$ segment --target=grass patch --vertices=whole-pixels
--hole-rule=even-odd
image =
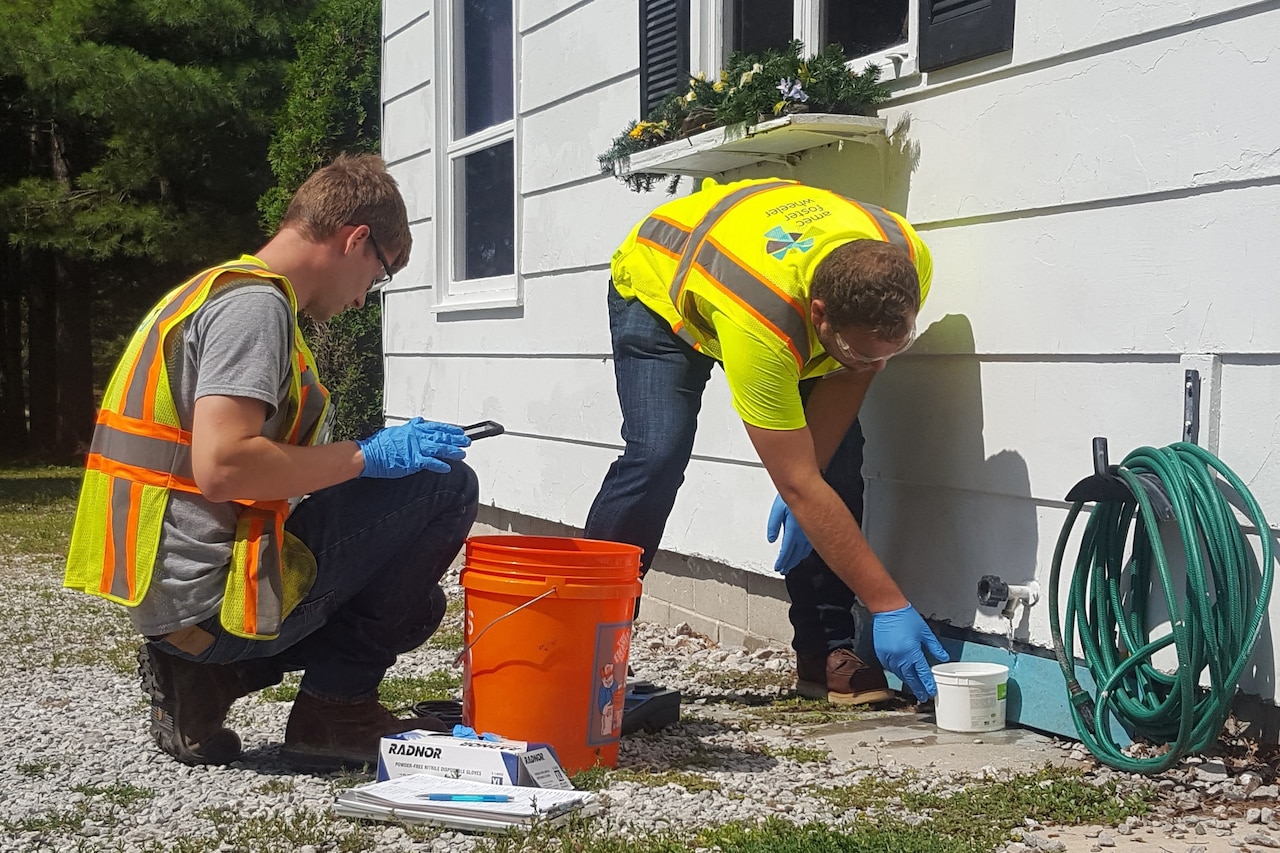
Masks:
[[[51,667],[56,668],[75,665],[105,666],[123,675],[134,676],[138,670],[138,648],[142,641],[138,636],[108,637],[104,628],[97,638],[97,643],[54,650],[51,657]],[[132,626],[127,617],[120,608],[114,608],[108,612],[118,623],[119,630],[132,632]],[[110,643],[103,648],[103,643]]]
[[[675,832],[654,832],[631,837],[609,832],[606,827],[582,821],[555,828],[539,828],[530,832],[480,839],[474,849],[478,853],[519,853],[554,850],[576,853],[695,853],[700,850],[721,853],[953,853],[975,849],[938,833],[925,824],[913,827],[894,822],[883,826],[864,823],[838,828],[819,823],[799,825],[777,818],[770,818],[758,824],[733,823],[704,830],[695,834],[682,835]]]
[[[765,746],[761,750],[764,755],[771,757],[788,759],[800,763],[814,763],[827,761],[830,757],[830,751],[824,748],[797,746],[791,746],[783,748],[776,748]]]
[[[659,772],[652,772],[627,769],[621,769],[610,773],[611,781],[630,782],[650,787],[659,787],[673,783],[692,793],[710,790],[717,791],[721,789],[721,783],[697,774],[674,770]]]
[[[51,761],[31,761],[19,763],[15,769],[23,776],[29,778],[42,778],[49,772],[60,768],[60,763]]]
[[[89,815],[88,809],[83,805],[65,810],[53,810],[40,815],[31,816],[16,820],[4,820],[0,825],[7,833],[20,833],[31,832],[65,834],[79,833]]]
[[[281,683],[262,689],[258,694],[264,701],[275,702],[291,702],[296,699],[301,681],[301,675],[297,673],[286,673]]]
[[[692,793],[709,790],[720,790],[722,786],[720,782],[706,778],[698,774],[676,770],[652,771],[629,769],[612,769],[599,765],[589,769],[580,771],[572,776],[570,780],[574,787],[580,790],[599,791],[607,788],[614,782],[630,782],[649,787],[659,787],[669,784],[674,784],[684,788]]]
[[[213,834],[200,836],[189,835],[164,845],[165,853],[212,853],[219,850],[244,850],[256,853],[291,853],[306,845],[339,853],[352,853],[376,849],[376,836],[386,824],[375,828],[368,824],[336,819],[327,813],[314,811],[299,811],[294,813],[243,818],[229,808],[202,810],[198,816],[213,824]]]
[[[886,803],[916,814],[929,813],[929,830],[967,845],[961,849],[990,849],[1010,839],[1010,830],[1024,825],[1024,819],[1029,817],[1046,824],[1078,825],[1087,823],[1116,824],[1129,815],[1144,815],[1155,798],[1154,791],[1122,794],[1113,781],[1098,785],[1086,783],[1080,770],[1047,766],[1034,773],[1017,775],[1005,780],[981,780],[947,795],[912,789],[919,777],[907,776],[895,781],[873,775],[852,786],[812,789],[812,793],[827,800],[840,809],[860,809],[877,812],[876,822],[884,822]]]
[[[386,677],[379,686],[379,700],[390,710],[397,713],[406,712],[419,701],[450,699],[456,698],[461,686],[461,676],[446,670],[437,670],[424,677]],[[302,676],[295,673],[286,675],[281,684],[261,690],[260,695],[265,701],[278,702],[291,702],[296,699]]]
[[[278,778],[270,779],[254,788],[255,791],[267,794],[280,794],[291,793],[296,790],[296,782],[291,778],[282,777]]]
[[[128,783],[117,782],[111,785],[76,785],[71,790],[84,796],[81,802],[65,810],[52,810],[43,814],[30,816],[17,820],[0,820],[0,827],[9,833],[37,832],[65,836],[74,836],[81,833],[86,822],[92,819],[98,826],[110,828],[119,825],[122,816],[130,815],[129,807],[137,803],[154,798],[154,791]]]
[[[768,705],[743,707],[746,718],[740,722],[744,729],[750,731],[772,726],[816,725],[865,719],[871,715],[865,710],[854,710],[854,706],[835,705],[824,700],[799,697],[776,700]]]
[[[0,467],[0,532],[0,556],[31,555],[66,555],[82,473],[79,468],[8,463]]]
[[[793,688],[795,681],[794,671],[786,670],[769,670],[762,667],[748,671],[716,670],[696,666],[689,674],[703,685],[723,691],[738,693],[771,693],[778,690],[788,691]]]
[[[463,613],[465,606],[465,599],[460,596],[449,600],[446,611],[440,626],[427,643],[429,647],[452,651],[460,651],[464,645],[464,636]]]
[[[155,795],[154,790],[127,783],[118,782],[108,786],[76,785],[72,790],[91,798],[101,798],[102,801],[115,806],[128,806],[140,801],[152,799]]]
[[[418,702],[422,701],[456,699],[463,682],[460,675],[448,670],[435,670],[425,678],[413,677],[386,677],[379,686],[379,697],[381,702],[394,712],[405,712]]]

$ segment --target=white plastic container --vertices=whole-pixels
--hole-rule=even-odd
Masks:
[[[939,729],[957,732],[980,732],[998,730],[1005,727],[1008,666],[984,662],[961,662],[937,664],[932,669],[938,690],[935,702],[936,723]]]

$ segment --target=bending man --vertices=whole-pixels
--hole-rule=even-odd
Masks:
[[[776,569],[787,576],[800,694],[853,705],[890,699],[885,674],[854,654],[854,594],[874,613],[874,643],[879,659],[923,700],[937,692],[923,650],[944,661],[946,653],[868,545],[862,533],[862,436],[856,417],[871,381],[889,359],[912,344],[917,313],[928,290],[932,268],[928,249],[908,223],[896,214],[796,182],[768,179],[720,185],[708,180],[698,193],[664,204],[636,226],[612,258],[609,312],[626,450],[609,470],[585,524],[585,535],[644,547],[642,571],[651,565],[691,454],[702,393],[714,364],[722,363],[738,416],[779,493],[767,526],[770,542],[785,530]]]

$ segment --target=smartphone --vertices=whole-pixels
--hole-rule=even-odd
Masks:
[[[503,425],[491,420],[487,420],[463,427],[464,434],[474,441],[483,438],[499,435],[505,431]]]

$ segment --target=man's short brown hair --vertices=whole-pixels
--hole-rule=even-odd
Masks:
[[[407,264],[412,243],[405,204],[395,180],[388,172],[382,157],[371,154],[342,155],[307,178],[293,196],[280,227],[294,229],[310,240],[318,242],[327,239],[344,226],[365,224],[369,227],[377,244],[388,257],[397,256],[390,272],[397,272]]]
[[[905,249],[883,241],[863,239],[840,245],[818,264],[810,287],[810,298],[823,300],[828,320],[835,329],[856,327],[865,328],[887,341],[900,340],[909,334],[920,306],[920,288],[918,272]]]

